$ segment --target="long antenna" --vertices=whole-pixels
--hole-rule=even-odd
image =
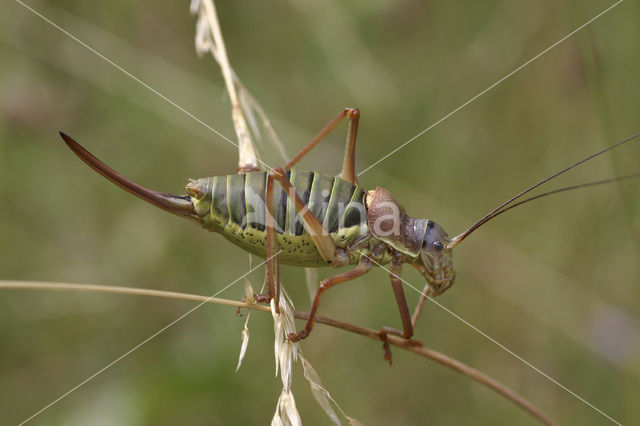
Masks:
[[[486,223],[501,214],[511,209],[534,200],[558,193],[582,188],[595,186],[636,178],[640,178],[640,173],[636,173],[634,174],[626,175],[602,180],[589,182],[585,183],[561,188],[533,196],[502,208],[491,215],[482,220],[476,228]]]
[[[602,181],[598,181],[564,188],[527,199],[505,209],[506,205],[507,206],[531,191],[562,174],[602,154],[637,138],[640,137],[640,132],[599,151],[555,173],[533,185],[499,205],[462,233],[452,239],[451,243],[447,244],[447,249],[451,249],[455,247],[470,234],[485,223],[500,214],[516,206],[553,193],[561,192],[586,186],[591,186],[625,179],[637,176],[632,175],[609,179]]]

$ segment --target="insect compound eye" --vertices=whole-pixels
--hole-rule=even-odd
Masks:
[[[433,243],[433,248],[437,251],[442,251],[444,248],[444,246],[442,242],[438,240]]]

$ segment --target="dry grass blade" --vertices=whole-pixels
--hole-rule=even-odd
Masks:
[[[297,361],[298,357],[299,344],[286,339],[289,333],[295,332],[295,325],[292,306],[291,302],[287,295],[285,290],[281,288],[279,301],[271,300],[271,311],[274,323],[274,348],[276,364],[276,376],[279,370],[283,386],[271,424],[274,425],[296,425],[301,424],[300,416],[295,403],[295,399],[291,391],[292,373],[293,362]],[[276,304],[280,306],[276,310]]]
[[[285,162],[287,156],[282,142],[262,107],[246,88],[232,68],[229,62],[215,7],[213,0],[191,0],[191,12],[198,15],[195,40],[196,52],[200,55],[210,53],[219,65],[224,78],[232,109],[232,118],[238,139],[239,147],[239,170],[258,169],[259,155],[255,146],[255,141],[260,141],[262,137],[256,116],[259,120],[270,142],[276,149]]]
[[[244,114],[237,93],[230,64],[227,55],[215,7],[212,0],[192,0],[191,11],[198,13],[198,18],[196,38],[196,48],[199,53],[209,50],[220,66],[232,107],[232,117],[239,145],[239,170],[258,170],[258,164],[255,150]]]
[[[244,327],[242,331],[242,342],[237,365],[235,371],[239,370],[241,366],[247,350],[249,341],[249,335],[250,335],[249,331],[248,324],[250,317],[250,313],[248,313],[245,322]]]
[[[235,372],[239,370],[242,364],[242,362],[246,354],[246,351],[248,347],[250,334],[249,331],[248,324],[250,317],[250,312],[248,312],[242,332],[242,342],[237,365]],[[248,303],[254,303],[253,297],[254,293],[253,288],[249,280],[245,277],[244,286],[245,292],[245,296],[244,300]]]
[[[333,409],[332,405],[336,406],[340,412],[347,420],[350,425],[360,425],[361,423],[357,420],[346,415],[345,413],[339,405],[324,387],[320,378],[310,363],[300,354],[299,357],[301,360],[304,372],[304,375],[310,386],[314,397],[325,412],[335,424],[340,425],[341,423],[337,415]]]

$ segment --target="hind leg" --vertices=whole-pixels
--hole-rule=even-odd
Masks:
[[[289,170],[296,164],[313,148],[331,132],[345,118],[349,119],[345,152],[342,169],[340,177],[354,184],[358,184],[355,174],[355,147],[360,114],[358,108],[346,108],[336,116],[303,148],[285,165],[284,169]]]

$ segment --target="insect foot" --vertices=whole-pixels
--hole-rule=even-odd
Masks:
[[[393,328],[389,327],[383,327],[378,333],[379,338],[383,342],[384,360],[388,362],[390,367],[392,364],[392,355],[388,339],[388,334],[399,336],[397,337],[402,337],[402,332]],[[422,342],[418,340],[408,338],[404,338],[404,342],[407,346],[412,347],[422,347],[424,346]]]
[[[309,334],[309,333],[305,328],[298,333],[297,334],[293,333],[289,333],[288,340],[292,342],[297,342],[301,340],[306,338]]]
[[[254,300],[258,303],[264,303],[269,304],[272,298],[272,297],[267,294],[254,294]]]
[[[384,328],[380,330],[378,334],[380,339],[383,343],[383,349],[384,353],[383,357],[385,361],[387,361],[389,366],[391,367],[392,365],[392,354],[390,348],[389,342],[388,341],[387,332]]]

